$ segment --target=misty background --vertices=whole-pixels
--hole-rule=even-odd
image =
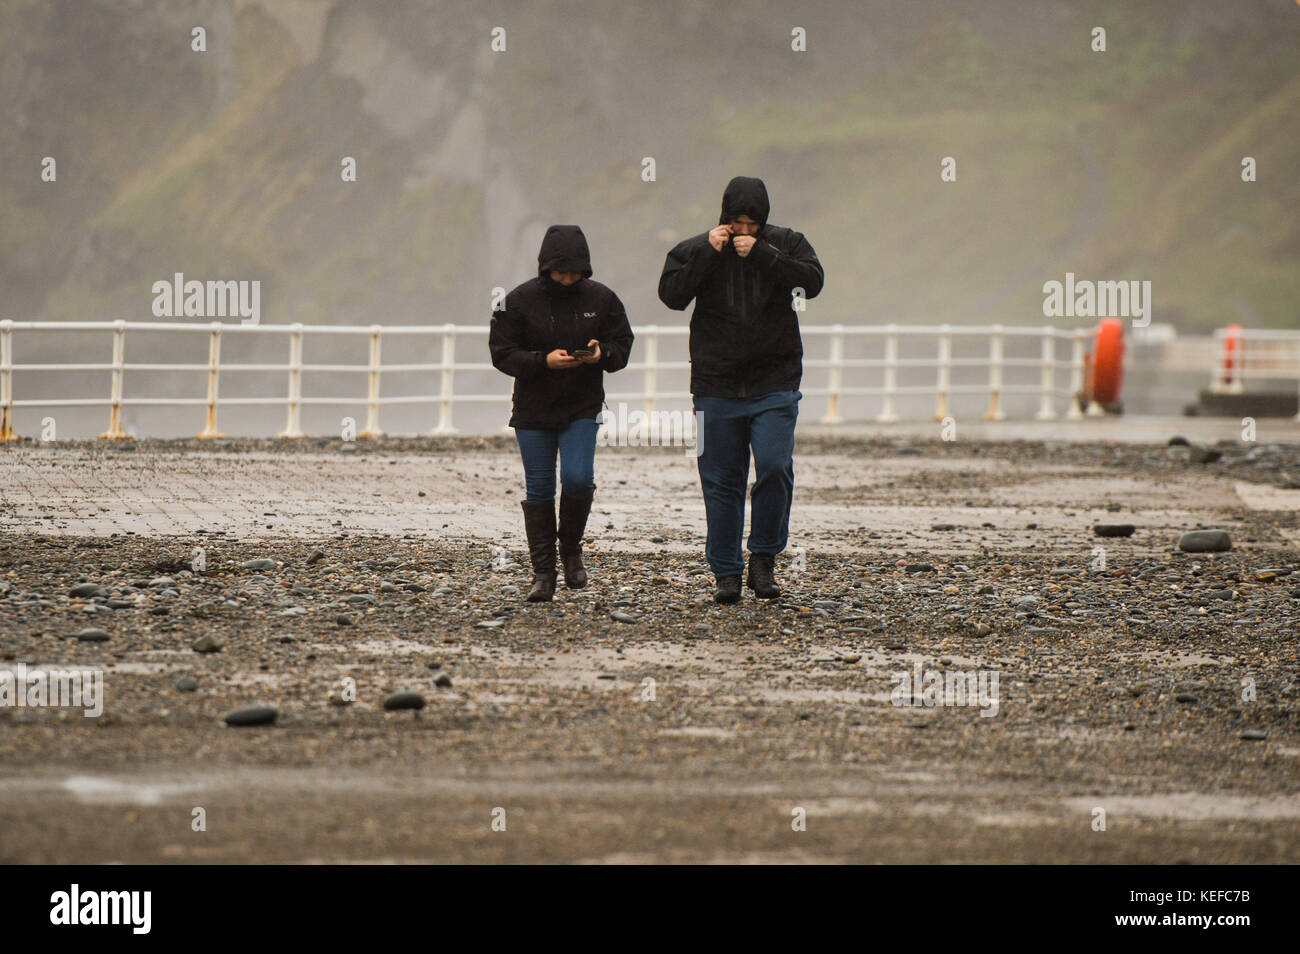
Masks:
[[[187,279],[261,280],[261,324],[488,324],[493,287],[511,288],[536,274],[537,249],[547,224],[579,223],[591,242],[595,278],[618,292],[634,325],[687,323],[655,295],[664,255],[675,242],[716,225],[723,186],[738,173],[766,180],[773,223],[804,231],[825,266],[826,288],[801,317],[802,324],[953,324],[1093,326],[1093,319],[1044,319],[1042,283],[1065,278],[1153,281],[1154,321],[1196,335],[1235,321],[1250,327],[1300,327],[1300,6],[1294,0],[813,2],[502,3],[324,0],[5,0],[0,3],[0,284],[0,318],[61,321],[153,318],[151,285],[182,271]],[[108,361],[108,333],[14,334],[16,362]],[[303,395],[357,395],[356,407],[303,409],[306,431],[336,434],[343,413],[364,424],[365,375],[306,374]],[[109,373],[15,372],[15,397],[107,397]],[[207,361],[206,336],[129,335],[126,361]],[[191,435],[203,426],[203,408],[128,408],[126,422],[142,436]],[[203,397],[202,373],[127,372],[127,397]],[[226,335],[222,362],[284,362],[288,338]],[[270,434],[284,427],[283,409],[222,408],[227,433]],[[365,362],[366,338],[307,340],[307,362]],[[285,394],[283,373],[222,375],[222,397]],[[436,423],[436,405],[384,407],[382,425],[391,432],[424,432]],[[505,404],[457,406],[454,421],[463,430],[493,431],[509,417]],[[385,362],[438,361],[440,340],[385,341]],[[492,370],[457,374],[457,393],[509,395],[510,379]],[[60,437],[104,430],[108,411],[58,409]],[[383,394],[437,393],[437,373],[384,375]],[[457,360],[487,362],[486,338],[460,339]],[[875,416],[878,398],[842,402],[848,419]],[[639,372],[606,378],[609,393],[640,390]],[[36,434],[44,410],[19,409],[18,432]],[[661,360],[685,359],[685,338],[660,343]],[[903,416],[928,416],[933,400],[901,401]],[[685,389],[686,372],[660,372],[660,389]],[[806,358],[825,357],[826,340],[805,335]],[[1257,159],[1258,182],[1241,182],[1241,158]],[[876,371],[845,375],[845,386],[878,384]],[[57,159],[57,182],[40,181],[42,157]],[[1142,403],[1143,385],[1130,374],[1125,404]],[[940,160],[957,159],[957,182],[940,181]],[[1107,52],[1091,51],[1092,27],[1106,27]],[[928,341],[905,343],[904,357],[934,354]],[[791,51],[791,28],[805,28],[808,52]],[[190,50],[193,27],[206,28],[207,53]],[[342,157],[356,158],[357,182],[341,181]],[[979,413],[984,398],[957,399],[958,413]],[[506,28],[506,52],[491,51],[492,28]],[[642,181],[642,158],[654,157],[657,181]],[[1024,396],[1008,412],[1033,413],[1038,399]],[[819,418],[825,401],[806,399],[802,414]],[[825,371],[806,369],[805,387],[825,384]],[[1146,401],[1158,410],[1191,392]],[[879,342],[845,354],[879,356]],[[954,371],[954,384],[987,378]]]

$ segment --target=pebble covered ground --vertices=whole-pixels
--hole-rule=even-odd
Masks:
[[[699,535],[665,517],[652,538],[623,549],[594,516],[588,530],[591,586],[540,605],[521,602],[530,574],[492,541],[345,533],[310,539],[240,539],[219,527],[189,540],[9,532],[0,542],[0,669],[44,664],[104,671],[105,713],[93,719],[72,708],[0,707],[0,862],[413,860],[472,861],[780,860],[865,861],[1292,862],[1300,849],[1299,568],[1295,511],[1240,507],[1226,526],[1232,550],[1186,554],[1170,540],[1045,533],[1043,545],[1000,552],[957,507],[950,522],[924,526],[925,540],[966,533],[956,545],[922,548],[863,525],[845,528],[839,548],[784,554],[778,562],[781,599],[714,606]],[[865,508],[959,493],[975,507],[1005,505],[995,491],[1035,464],[1086,477],[1116,470],[1140,481],[1234,479],[1286,491],[1300,474],[1297,445],[1213,448],[1014,442],[956,443],[815,440],[796,453],[899,462],[891,484],[810,487],[813,497]],[[996,673],[996,705],[896,705],[901,673]],[[386,456],[485,453],[510,462],[514,444],[497,439],[363,441],[351,453]],[[338,455],[338,441],[166,443],[197,455],[289,446],[292,453]],[[920,464],[939,455],[1000,465],[936,471]],[[1139,522],[1128,505],[1110,504],[1101,523]],[[152,441],[91,454],[150,454]],[[1058,500],[1056,511],[1096,506],[1096,501]],[[1035,532],[1028,511],[1017,530]],[[192,830],[201,807],[207,830]]]

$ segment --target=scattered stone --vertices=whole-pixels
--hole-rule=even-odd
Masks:
[[[931,531],[952,531],[957,529],[957,525],[950,523],[936,523],[931,526]]]
[[[408,690],[399,690],[388,695],[383,701],[383,708],[388,711],[394,711],[411,709],[416,710],[424,708],[426,703],[424,698],[419,692]]]
[[[452,680],[449,674],[445,672],[440,672],[438,676],[433,680],[436,687],[448,688],[452,686]]]
[[[1175,701],[1186,704],[1195,704],[1198,700],[1196,696],[1191,693],[1182,692],[1175,695]]]
[[[621,610],[614,610],[610,615],[614,620],[625,623],[634,623],[639,621],[639,617],[633,615]]]
[[[76,634],[76,638],[82,642],[103,642],[110,640],[110,635],[105,630],[96,628],[89,628],[81,631]]]
[[[1135,532],[1136,527],[1132,524],[1113,524],[1099,523],[1094,526],[1094,532],[1096,536],[1116,538],[1121,537],[1131,537]]]
[[[1267,731],[1258,729],[1246,729],[1241,732],[1240,738],[1244,740],[1259,741],[1266,740],[1268,735]]]
[[[1169,439],[1166,446],[1190,446],[1189,442],[1186,438],[1179,435],[1175,435]]]
[[[308,558],[306,562],[307,565],[314,565],[325,558],[325,554],[323,550],[317,549],[316,548]]]
[[[176,684],[177,691],[185,692],[195,692],[199,687],[199,680],[192,676],[186,676],[178,680]]]
[[[104,587],[98,584],[92,583],[82,583],[70,589],[68,595],[74,598],[88,598],[98,596],[108,596],[108,590]]]
[[[220,652],[223,647],[223,642],[216,637],[210,634],[205,634],[192,642],[191,649],[196,652],[203,653]]]
[[[279,712],[275,705],[265,704],[255,704],[238,707],[227,713],[224,720],[227,725],[241,727],[256,726],[270,724],[277,720]]]
[[[1199,446],[1194,446],[1190,448],[1189,459],[1192,463],[1210,463],[1218,461],[1222,458],[1222,451],[1215,449],[1207,448]]]
[[[239,565],[243,569],[257,571],[275,570],[277,567],[276,561],[263,558],[245,561]]]
[[[1231,550],[1232,546],[1230,538],[1227,532],[1219,529],[1209,529],[1207,530],[1195,530],[1186,532],[1181,535],[1178,542],[1178,548],[1184,552],[1198,553],[1203,552],[1221,552]]]

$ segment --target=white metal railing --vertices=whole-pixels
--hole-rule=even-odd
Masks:
[[[121,426],[124,406],[200,406],[206,409],[206,421],[199,438],[219,437],[218,414],[220,406],[279,405],[287,411],[282,437],[302,437],[300,410],[305,405],[366,405],[366,424],[359,437],[381,436],[380,408],[396,404],[437,404],[438,414],[433,434],[454,434],[453,409],[457,403],[509,403],[507,388],[491,394],[461,394],[454,390],[456,372],[493,370],[490,362],[456,362],[457,337],[486,338],[489,327],[447,324],[422,326],[388,325],[353,326],[205,324],[113,321],[101,322],[33,322],[0,320],[0,441],[19,439],[12,429],[15,407],[106,406],[110,409],[109,425],[102,438],[127,438]],[[900,396],[934,395],[936,421],[949,416],[949,397],[962,393],[988,394],[986,420],[1004,420],[1003,395],[1028,392],[1039,396],[1038,420],[1056,419],[1056,400],[1068,401],[1067,418],[1082,418],[1086,344],[1096,332],[1088,329],[1064,330],[1049,326],[843,326],[801,326],[803,339],[829,338],[828,359],[804,358],[804,368],[827,369],[827,387],[801,387],[802,394],[827,398],[822,424],[841,423],[839,399],[849,396],[880,396],[882,403],[877,422],[899,421],[895,401]],[[112,357],[108,363],[56,364],[20,364],[15,362],[15,332],[112,332]],[[609,392],[608,398],[641,402],[647,413],[653,412],[656,399],[690,399],[688,391],[658,391],[657,371],[689,369],[689,361],[660,361],[658,347],[660,338],[687,336],[688,327],[648,325],[633,329],[643,360],[630,363],[627,369],[643,373],[640,393]],[[109,396],[96,398],[14,399],[14,371],[110,371]],[[207,363],[135,363],[126,361],[128,332],[162,332],[208,336]],[[126,373],[140,371],[192,371],[206,374],[206,396],[199,398],[126,397],[123,386]],[[303,362],[303,341],[306,336],[369,336],[369,361],[365,364],[310,364]],[[222,338],[229,335],[288,336],[286,363],[231,364],[221,362]],[[220,397],[221,375],[234,372],[278,372],[286,375],[284,397]],[[308,372],[365,373],[368,384],[366,397],[303,397],[302,378]],[[382,339],[441,336],[441,357],[438,362],[382,364]],[[383,372],[438,372],[439,393],[381,397]],[[883,338],[883,358],[845,358],[845,341],[858,338]],[[954,338],[988,338],[987,357],[953,357]],[[934,357],[900,358],[900,338],[935,340]],[[1011,338],[1039,340],[1036,357],[1006,357],[1003,344]],[[899,386],[899,369],[933,368],[935,384]],[[881,386],[845,385],[845,373],[877,368],[883,372]],[[985,367],[988,378],[979,384],[952,384],[953,368]],[[1036,382],[1007,384],[1003,372],[1035,368]],[[1069,387],[1057,387],[1057,370],[1069,371]],[[1057,345],[1063,341],[1071,346],[1068,358],[1057,358]]]
[[[1295,379],[1300,390],[1300,330],[1245,329],[1238,324],[1215,330],[1214,363],[1211,372],[1211,391],[1215,393],[1244,394],[1247,378]],[[1300,412],[1294,419],[1300,422]]]

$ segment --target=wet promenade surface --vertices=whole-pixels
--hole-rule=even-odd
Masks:
[[[528,605],[518,452],[506,438],[270,441],[25,444],[0,448],[0,671],[78,670],[103,676],[102,714],[88,719],[76,706],[0,705],[0,861],[1126,861],[1294,861],[1300,846],[1300,428],[1260,421],[1257,442],[1242,442],[1235,421],[1102,421],[959,426],[958,441],[940,441],[937,424],[837,430],[800,425],[790,547],[777,564],[782,598],[716,607],[703,555],[704,518],[694,460],[679,448],[600,447],[587,547],[591,586]],[[1179,534],[1201,527],[1226,530],[1233,549],[1204,555],[1179,551]],[[222,722],[229,710],[255,702],[278,707],[274,725],[233,729]],[[397,689],[420,693],[422,710],[385,711],[382,701]],[[1131,537],[1097,537],[1096,524],[1132,524]],[[1166,447],[1175,432],[1198,446]]]

